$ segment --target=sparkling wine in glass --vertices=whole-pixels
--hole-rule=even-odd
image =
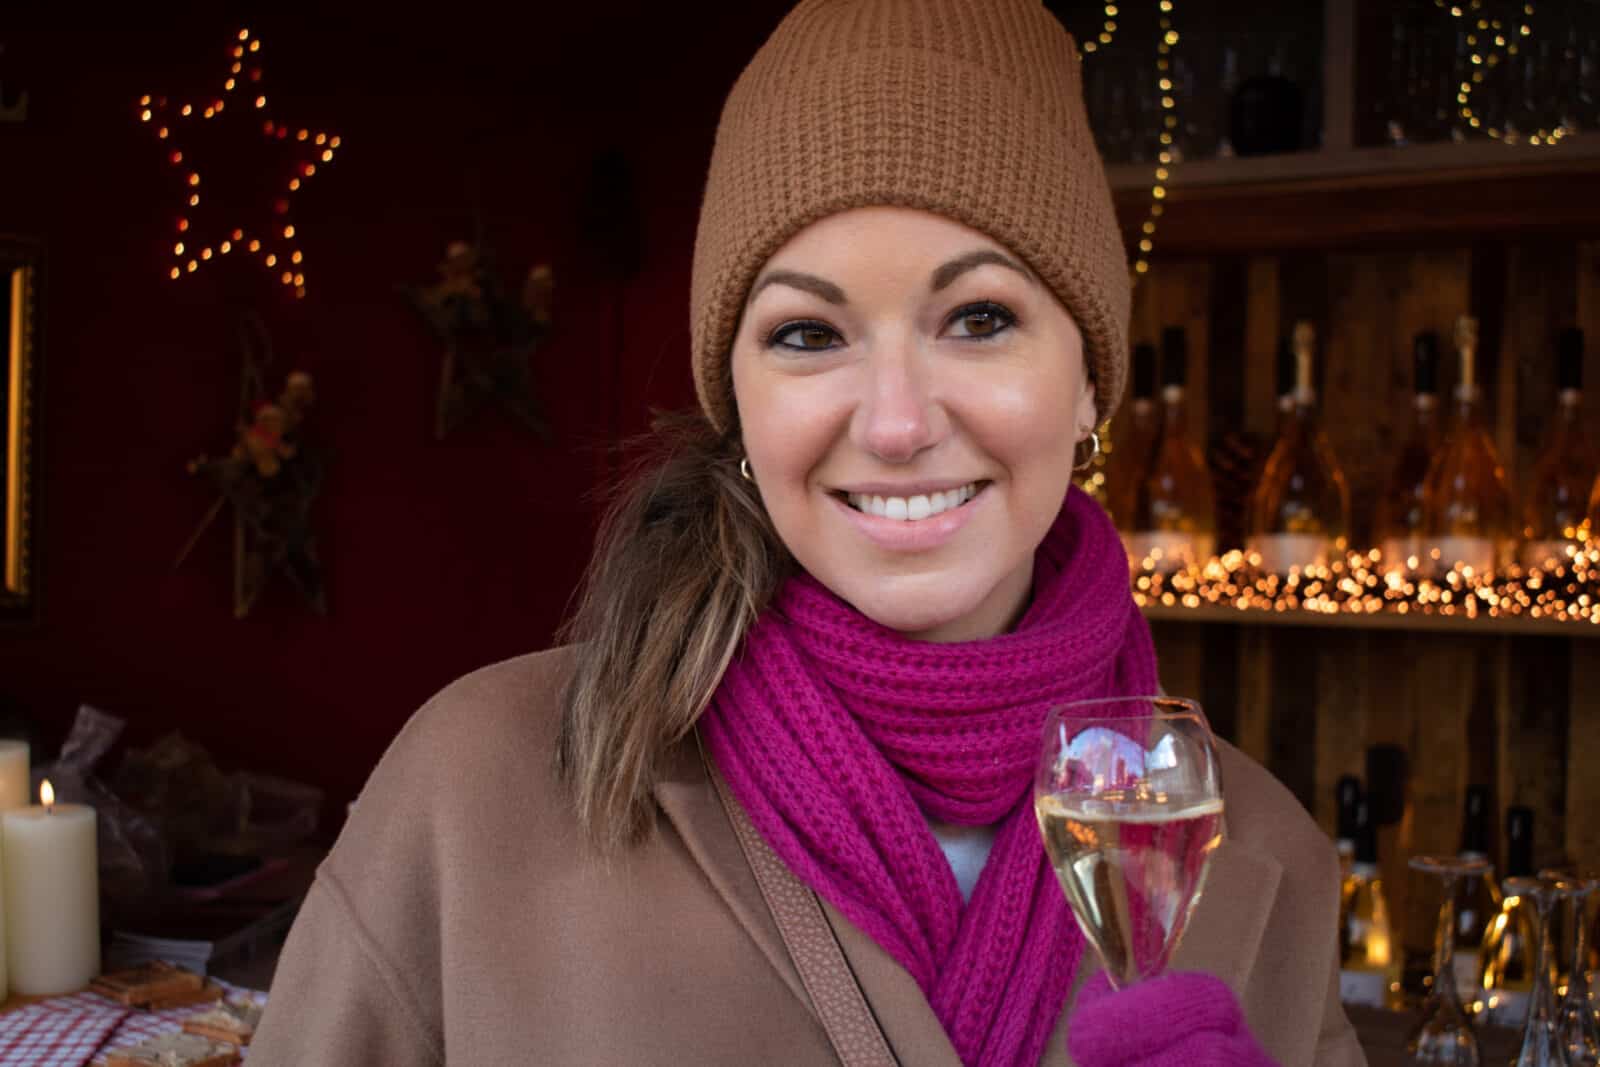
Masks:
[[[1223,793],[1215,743],[1198,703],[1170,697],[1128,697],[1076,702],[1055,708],[1047,719],[1035,787],[1035,808],[1045,847],[1081,931],[1099,955],[1112,986],[1119,989],[1164,971],[1203,889],[1208,862],[1222,839]]]

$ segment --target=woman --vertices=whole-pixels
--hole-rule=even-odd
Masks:
[[[1150,691],[1158,684],[1149,633],[1128,592],[1125,557],[1105,515],[1070,482],[1097,423],[1113,411],[1124,380],[1130,283],[1107,188],[1084,116],[1075,46],[1037,0],[804,0],[742,74],[725,107],[701,211],[691,298],[694,373],[703,412],[665,434],[666,459],[637,477],[607,518],[568,646],[487,668],[453,685],[418,713],[389,750],[305,904],[281,963],[251,1063],[802,1064],[1356,1064],[1364,1060],[1336,999],[1337,866],[1327,840],[1268,774],[1225,746],[1229,834],[1171,976],[1110,994],[1045,863],[1027,798],[1041,720],[1048,705],[1075,697]]]

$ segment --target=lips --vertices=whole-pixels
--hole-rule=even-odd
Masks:
[[[862,536],[882,550],[897,554],[932,551],[946,545],[984,508],[989,496],[989,481],[977,482],[914,493],[908,486],[898,494],[891,492],[836,492],[831,495],[840,512]],[[890,489],[877,485],[860,487],[864,489]],[[874,513],[881,505],[882,513]],[[936,496],[939,510],[935,511]]]

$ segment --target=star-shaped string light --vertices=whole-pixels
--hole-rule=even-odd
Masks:
[[[1531,21],[1535,12],[1532,0],[1525,1],[1512,29],[1512,18],[1492,18],[1483,0],[1467,0],[1465,4],[1444,0],[1435,0],[1435,7],[1445,10],[1466,27],[1465,39],[1473,69],[1469,79],[1459,83],[1457,100],[1460,116],[1474,129],[1486,129],[1491,138],[1513,144],[1522,139],[1514,129],[1503,130],[1492,124],[1485,127],[1485,118],[1473,110],[1470,94],[1485,81],[1486,73],[1499,67],[1503,57],[1514,57],[1519,54],[1521,41],[1532,36]],[[1562,121],[1548,128],[1539,127],[1526,137],[1527,144],[1553,146],[1575,131]]]
[[[220,94],[205,102],[173,104],[164,96],[143,95],[138,102],[138,120],[152,128],[158,139],[168,144],[167,163],[183,176],[187,210],[178,214],[169,275],[174,281],[198,270],[201,264],[236,251],[255,258],[285,286],[292,286],[297,297],[305,297],[304,254],[297,240],[298,231],[291,217],[291,197],[324,166],[331,162],[342,138],[323,131],[293,127],[267,117],[267,99],[262,90],[261,42],[248,28],[240,30],[231,51],[232,63]],[[304,150],[287,171],[282,186],[274,186],[269,223],[253,230],[240,226],[220,227],[213,233],[200,233],[191,215],[201,202],[202,176],[181,146],[184,132],[223,115],[231,100],[254,112],[264,138]]]

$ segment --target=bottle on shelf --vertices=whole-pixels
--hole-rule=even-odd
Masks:
[[[1215,501],[1210,474],[1200,449],[1188,438],[1185,393],[1187,370],[1187,344],[1184,328],[1174,326],[1163,329],[1161,353],[1161,423],[1148,467],[1137,491],[1128,549],[1136,567],[1150,559],[1153,569],[1164,573],[1207,562],[1215,551]]]
[[[1545,444],[1534,466],[1524,493],[1522,561],[1524,568],[1540,567],[1552,562],[1566,563],[1568,547],[1576,543],[1588,509],[1592,481],[1600,462],[1583,428],[1581,401],[1584,336],[1582,330],[1572,326],[1559,332],[1557,344],[1558,401]]]
[[[1378,504],[1375,522],[1384,569],[1403,568],[1409,571],[1418,569],[1428,555],[1424,531],[1424,512],[1428,472],[1440,445],[1437,390],[1438,338],[1433,331],[1422,331],[1415,336],[1413,344],[1414,383],[1411,427]]]
[[[1293,416],[1295,408],[1296,361],[1291,341],[1286,337],[1281,340],[1278,348],[1276,368],[1276,390],[1278,415],[1275,440],[1283,435],[1288,423]]]
[[[1133,347],[1131,380],[1132,395],[1128,410],[1129,428],[1124,441],[1115,447],[1107,462],[1107,504],[1116,524],[1126,537],[1132,526],[1140,483],[1148,470],[1160,424],[1155,397],[1156,351],[1153,345],[1142,341]]]
[[[1367,800],[1358,801],[1357,814],[1358,835],[1354,859],[1344,889],[1344,899],[1348,901],[1341,931],[1340,996],[1344,1002],[1382,1008],[1399,1006],[1401,989],[1400,954],[1396,951],[1387,900],[1379,871],[1376,827],[1370,817]]]
[[[1340,868],[1340,900],[1339,929],[1341,965],[1350,956],[1350,949],[1348,941],[1350,907],[1355,886],[1352,876],[1360,828],[1360,806],[1362,795],[1360,779],[1351,775],[1340,777],[1336,785],[1336,835],[1335,842]]]
[[[1505,471],[1494,445],[1480,421],[1481,391],[1476,379],[1477,319],[1463,315],[1456,324],[1455,341],[1460,360],[1460,380],[1455,390],[1456,418],[1428,474],[1425,531],[1438,569],[1447,570],[1459,564],[1471,566],[1477,574],[1506,567],[1512,555],[1513,504]]]
[[[1360,828],[1359,819],[1359,807],[1362,800],[1362,791],[1360,779],[1353,775],[1345,775],[1338,779],[1336,786],[1336,850],[1340,860],[1341,878],[1348,876],[1354,860]]]
[[[1463,896],[1458,900],[1455,954],[1452,963],[1461,1003],[1471,1015],[1481,1011],[1484,1005],[1479,979],[1480,951],[1489,922],[1500,912],[1502,899],[1495,873],[1491,871],[1465,885]],[[1491,821],[1490,789],[1483,785],[1469,785],[1466,792],[1460,853],[1461,858],[1488,860]]]
[[[1588,520],[1589,542],[1592,546],[1600,539],[1600,474],[1598,474],[1591,492],[1588,509]]]
[[[1494,1025],[1521,1026],[1526,1014],[1534,982],[1539,924],[1534,902],[1515,895],[1505,895],[1486,927],[1480,953],[1478,986],[1474,995],[1483,1001],[1482,1016]],[[1525,807],[1512,807],[1507,810],[1507,849],[1503,878],[1533,875],[1533,810]]]
[[[1266,462],[1251,505],[1249,549],[1260,556],[1262,570],[1285,574],[1292,568],[1325,565],[1347,548],[1349,531],[1349,489],[1331,445],[1315,419],[1316,392],[1313,383],[1314,328],[1303,320],[1295,325],[1292,340],[1295,365],[1294,405]]]

